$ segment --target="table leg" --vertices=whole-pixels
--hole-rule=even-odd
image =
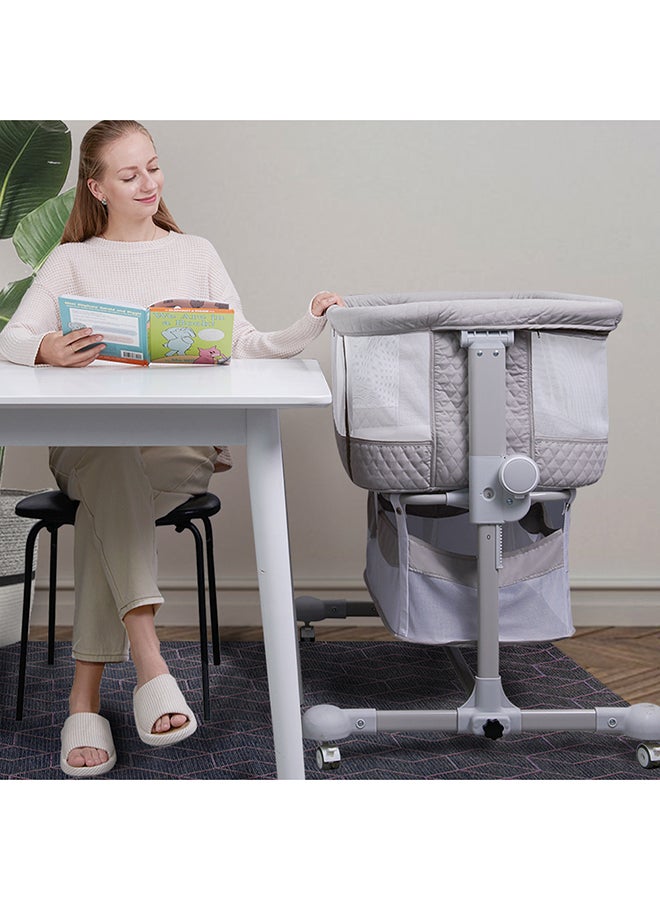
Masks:
[[[278,410],[270,409],[247,410],[247,457],[250,497],[259,585],[261,610],[272,719],[273,733],[278,779],[304,779],[304,768],[296,630],[284,479]]]

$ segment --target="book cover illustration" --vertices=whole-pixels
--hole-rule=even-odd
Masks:
[[[150,357],[152,362],[186,363],[212,365],[228,364],[231,358],[233,322],[233,311],[222,305],[206,301],[168,301],[153,305],[150,309],[149,338]]]
[[[99,359],[142,365],[153,363],[175,363],[213,365],[229,364],[231,357],[234,312],[225,304],[199,300],[172,300],[160,301],[145,309],[122,305],[103,300],[70,296],[63,296],[58,299],[63,333],[86,327],[103,336],[104,350]]]

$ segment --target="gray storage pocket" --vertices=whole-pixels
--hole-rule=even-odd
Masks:
[[[369,495],[369,528],[365,582],[383,620],[390,631],[404,640],[429,644],[472,643],[477,640],[477,572],[476,527],[469,523],[467,513],[449,517],[431,517],[397,513],[378,502],[376,493]],[[520,522],[506,523],[503,528],[503,568],[500,573],[500,642],[519,642],[553,640],[573,634],[567,559],[569,512],[566,508],[561,526],[548,534],[531,534]]]

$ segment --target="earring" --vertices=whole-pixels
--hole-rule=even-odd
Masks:
[[[106,198],[102,198],[101,200],[101,204],[105,207],[107,207],[107,200]]]

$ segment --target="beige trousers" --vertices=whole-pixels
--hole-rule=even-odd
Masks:
[[[50,449],[50,467],[60,489],[79,502],[75,524],[74,557],[75,600],[72,651],[74,659],[95,662],[118,662],[128,659],[128,640],[122,619],[130,610],[143,605],[154,605],[154,614],[163,601],[157,583],[156,534],[155,520],[171,511],[192,496],[206,491],[218,453],[213,447],[55,447]]]

